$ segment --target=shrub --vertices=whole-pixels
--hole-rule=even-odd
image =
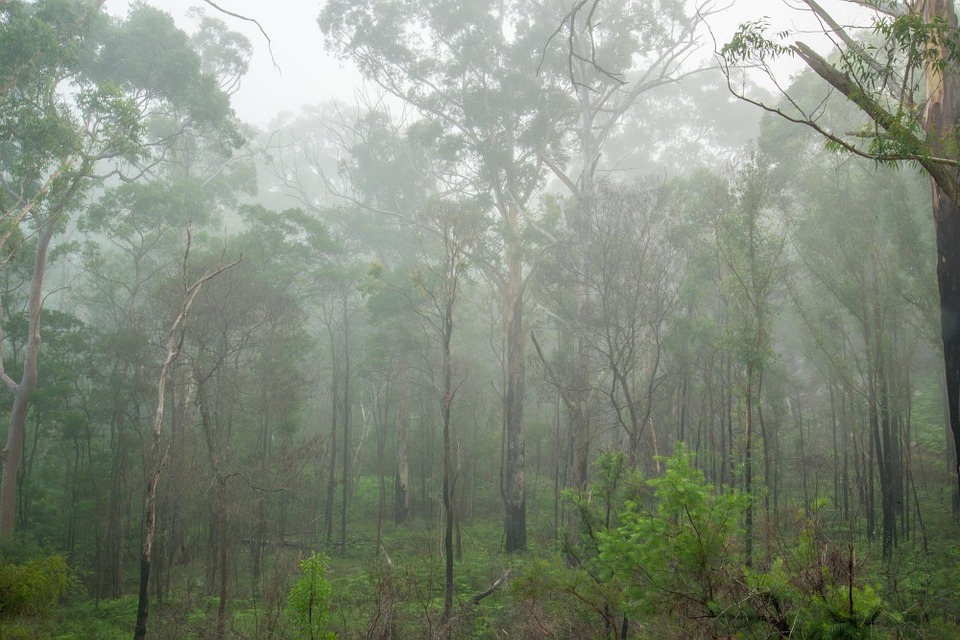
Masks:
[[[70,585],[70,579],[66,558],[58,555],[22,563],[11,563],[0,560],[0,618],[46,618],[54,614],[59,601],[66,593]]]
[[[333,633],[327,630],[332,588],[325,576],[329,560],[325,554],[313,554],[300,562],[301,577],[295,582],[289,594],[285,613],[297,626],[297,637],[312,640],[333,640],[335,637]]]

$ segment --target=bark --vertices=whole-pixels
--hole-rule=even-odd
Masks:
[[[50,243],[59,221],[59,215],[53,214],[40,230],[29,287],[28,300],[28,335],[24,353],[23,373],[19,383],[15,383],[2,369],[2,353],[0,353],[0,378],[5,386],[13,393],[13,402],[11,407],[6,445],[2,453],[2,478],[0,482],[0,539],[10,539],[14,536],[17,498],[17,476],[24,448],[26,417],[30,398],[38,379],[37,364],[41,344],[40,325],[43,296],[43,284],[46,267],[46,261]]]
[[[137,615],[133,640],[142,640],[146,638],[147,623],[149,612],[149,596],[148,591],[156,528],[157,506],[157,487],[163,468],[167,463],[170,446],[162,447],[161,438],[165,412],[166,390],[170,369],[179,356],[182,349],[184,334],[183,328],[195,297],[205,282],[237,264],[239,260],[225,265],[221,264],[189,286],[185,284],[183,301],[179,314],[172,324],[167,338],[166,355],[161,365],[157,390],[157,407],[155,412],[149,461],[151,466],[144,498],[144,522],[141,552]],[[183,274],[186,274],[190,248],[190,236],[188,231],[187,247],[183,259]]]
[[[149,583],[153,552],[153,546],[156,529],[157,505],[157,487],[162,470],[168,460],[169,444],[163,449],[161,442],[161,434],[164,417],[166,396],[165,389],[170,367],[178,354],[181,346],[175,341],[175,331],[171,331],[168,346],[167,356],[162,364],[158,389],[158,402],[155,417],[150,459],[152,463],[145,495],[144,518],[144,535],[141,552],[138,608],[134,636],[135,640],[143,640],[146,636],[146,628],[149,611]],[[178,320],[175,328],[180,324]]]
[[[454,587],[454,564],[453,541],[454,517],[452,501],[452,468],[450,435],[451,411],[454,393],[452,373],[451,342],[453,327],[453,300],[448,297],[446,301],[442,326],[443,374],[442,406],[443,460],[442,497],[445,517],[444,540],[445,572],[443,622],[449,621],[452,610]]]
[[[329,461],[327,472],[326,494],[324,505],[324,517],[325,541],[328,547],[332,545],[333,537],[334,515],[333,516],[336,485],[336,464],[339,406],[339,360],[333,326],[328,324],[330,343],[332,367],[330,378],[330,391],[331,415]]]
[[[949,180],[941,179],[931,172],[937,256],[937,274],[941,305],[941,329],[950,430],[953,436],[955,459],[960,459],[960,201],[956,169],[941,168],[949,174]],[[960,120],[960,74],[955,63],[949,63],[942,72],[932,68],[927,71],[927,88],[928,98],[926,131],[934,155],[956,150],[956,133]],[[925,3],[924,18],[928,22],[935,18],[943,19],[953,31],[959,26],[953,4],[947,0],[929,0]],[[956,467],[952,471],[960,487],[960,476]]]
[[[932,64],[927,70],[927,103],[925,125],[926,140],[919,140],[895,117],[847,74],[840,71],[803,43],[796,43],[792,48],[811,69],[855,104],[875,122],[905,145],[918,151],[917,161],[931,178],[937,254],[937,274],[941,311],[941,331],[950,431],[953,436],[955,457],[960,460],[960,184],[956,168],[936,158],[956,159],[956,132],[960,117],[960,73],[945,48],[940,53],[948,62],[942,70]],[[948,0],[927,0],[923,5],[923,20],[928,23],[936,19],[942,20],[953,30],[957,30],[957,16],[952,2]],[[955,482],[960,486],[960,473],[954,467]]]
[[[396,524],[401,524],[408,518],[410,509],[409,500],[409,461],[407,444],[410,426],[410,387],[408,377],[403,373],[398,412],[398,420],[399,426],[397,435],[395,456],[396,462],[396,470],[394,488],[394,520]],[[405,372],[407,367],[403,366]]]
[[[524,390],[525,376],[523,314],[523,290],[524,282],[521,257],[518,212],[513,208],[510,217],[510,225],[516,235],[507,250],[508,277],[505,301],[506,365],[506,387],[503,399],[503,407],[505,456],[501,490],[505,509],[505,548],[508,553],[526,548],[526,521],[524,467]]]
[[[123,583],[127,521],[130,509],[128,437],[126,432],[127,428],[119,389],[128,374],[128,367],[124,366],[119,372],[115,389],[116,406],[111,423],[111,448],[112,456],[108,505],[107,523],[105,535],[105,558],[98,595],[107,598],[118,598],[122,593]]]
[[[218,594],[219,598],[216,632],[215,636],[218,640],[224,637],[226,624],[226,610],[228,598],[228,538],[227,533],[228,523],[226,486],[227,478],[220,463],[220,453],[214,426],[214,422],[207,404],[203,388],[209,377],[204,378],[196,370],[193,375],[197,385],[197,403],[201,420],[209,460],[213,469],[216,486],[215,493],[215,524],[213,528],[217,533],[217,552],[214,556],[212,564],[214,569],[211,573],[218,576],[219,586]],[[219,566],[219,573],[215,570]]]
[[[884,335],[880,312],[879,294],[877,282],[876,264],[873,264],[873,305],[875,329],[875,382],[877,389],[875,396],[878,403],[878,416],[879,432],[875,432],[875,442],[880,481],[882,524],[882,554],[885,559],[891,559],[893,548],[897,545],[896,528],[896,514],[899,497],[896,492],[896,471],[894,461],[893,436],[891,432],[891,416],[888,377],[886,371],[886,340]]]
[[[342,299],[343,327],[343,360],[344,364],[343,375],[342,416],[342,433],[343,437],[342,452],[342,475],[341,479],[342,489],[340,532],[340,547],[341,553],[346,553],[346,537],[350,484],[350,445],[351,411],[350,384],[351,368],[349,348],[349,331],[348,302],[345,294]]]
[[[375,418],[377,422],[377,461],[378,495],[376,534],[374,553],[378,553],[381,546],[384,515],[386,507],[385,462],[386,432],[389,413],[389,383],[383,392],[383,409],[380,413],[376,401],[373,408],[376,413]]]
[[[590,444],[590,426],[588,410],[589,391],[588,386],[589,364],[585,334],[589,329],[589,299],[590,263],[587,253],[590,243],[594,212],[594,192],[595,142],[593,132],[594,111],[590,89],[584,85],[576,87],[581,113],[581,157],[582,169],[579,186],[574,192],[577,202],[577,220],[576,224],[578,248],[576,258],[578,276],[575,285],[575,307],[576,336],[572,395],[573,393],[570,427],[573,432],[572,437],[574,461],[572,487],[584,491],[587,487]],[[586,78],[586,64],[582,61],[579,66],[581,78]]]
[[[747,381],[746,385],[744,417],[745,435],[745,455],[744,459],[745,493],[748,498],[745,514],[745,562],[747,567],[752,567],[753,561],[753,508],[752,481],[753,477],[752,466],[753,433],[754,369],[752,365],[748,364],[746,373]]]

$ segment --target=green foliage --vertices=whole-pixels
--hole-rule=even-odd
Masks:
[[[813,640],[864,640],[885,637],[881,622],[899,623],[902,617],[890,611],[877,586],[865,583],[857,575],[857,564],[853,545],[843,550],[824,534],[823,515],[825,504],[818,502],[795,523],[796,537],[783,545],[783,556],[773,561],[768,568],[756,571],[745,569],[743,578],[746,599],[754,616],[777,630],[800,630],[801,637]]]
[[[692,466],[692,457],[682,446],[668,461],[665,475],[647,482],[654,490],[655,506],[649,507],[629,502],[618,527],[601,534],[599,563],[607,581],[619,582],[623,591],[622,608],[635,618],[652,621],[667,615],[671,625],[690,634],[706,624],[713,632],[740,633],[749,630],[781,637],[801,637],[814,640],[867,640],[884,636],[883,624],[899,624],[902,617],[890,611],[876,586],[862,583],[855,573],[857,564],[850,554],[828,540],[823,531],[822,504],[795,522],[796,538],[782,544],[783,555],[760,570],[741,567],[740,521],[748,504],[748,496],[734,491],[717,492],[705,480],[703,474]]]
[[[793,52],[790,48],[779,44],[766,37],[765,33],[769,26],[767,20],[763,18],[741,24],[729,43],[725,44],[721,50],[721,54],[729,64],[756,62],[763,63],[784,55],[792,56]]]
[[[92,601],[69,603],[62,609],[60,618],[56,623],[56,633],[47,633],[43,636],[54,640],[86,640],[94,638],[98,640],[127,640],[134,623],[137,604],[136,596],[131,595],[120,599],[101,601],[96,604]]]
[[[943,70],[947,65],[960,59],[960,40],[956,31],[940,16],[935,16],[929,21],[925,21],[922,13],[916,10],[900,12],[896,15],[877,18],[874,23],[874,33],[882,37],[884,50],[889,60],[903,59],[908,66],[930,65],[939,70]]]
[[[53,615],[60,600],[72,585],[66,560],[63,556],[58,555],[22,563],[11,563],[0,559],[0,619],[24,618],[46,618]]]
[[[715,492],[698,469],[694,468],[692,455],[680,443],[675,454],[666,460],[666,473],[647,482],[655,493],[656,505],[652,509],[631,501],[620,516],[621,526],[601,535],[600,561],[606,573],[623,581],[626,609],[636,614],[654,614],[664,605],[691,607],[700,610],[695,615],[711,615],[721,592],[719,579],[738,558],[736,535],[740,532],[739,521],[749,498],[737,491]]]
[[[333,633],[327,630],[332,588],[326,576],[329,559],[326,555],[314,553],[300,562],[301,577],[290,590],[285,611],[287,616],[295,622],[298,628],[296,637],[311,640],[333,640],[335,637]]]

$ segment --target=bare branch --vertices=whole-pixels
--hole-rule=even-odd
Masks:
[[[224,14],[244,21],[253,23],[259,30],[267,42],[268,49],[272,64],[277,71],[282,74],[282,71],[275,58],[272,47],[272,41],[264,28],[258,20],[244,15],[233,12],[222,7],[212,0],[203,0],[207,5]]]

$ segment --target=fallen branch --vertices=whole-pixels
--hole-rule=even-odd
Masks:
[[[469,606],[474,606],[480,603],[485,598],[493,593],[505,582],[509,579],[510,571],[506,570],[502,575],[485,590],[476,594],[469,599],[466,604]]]

